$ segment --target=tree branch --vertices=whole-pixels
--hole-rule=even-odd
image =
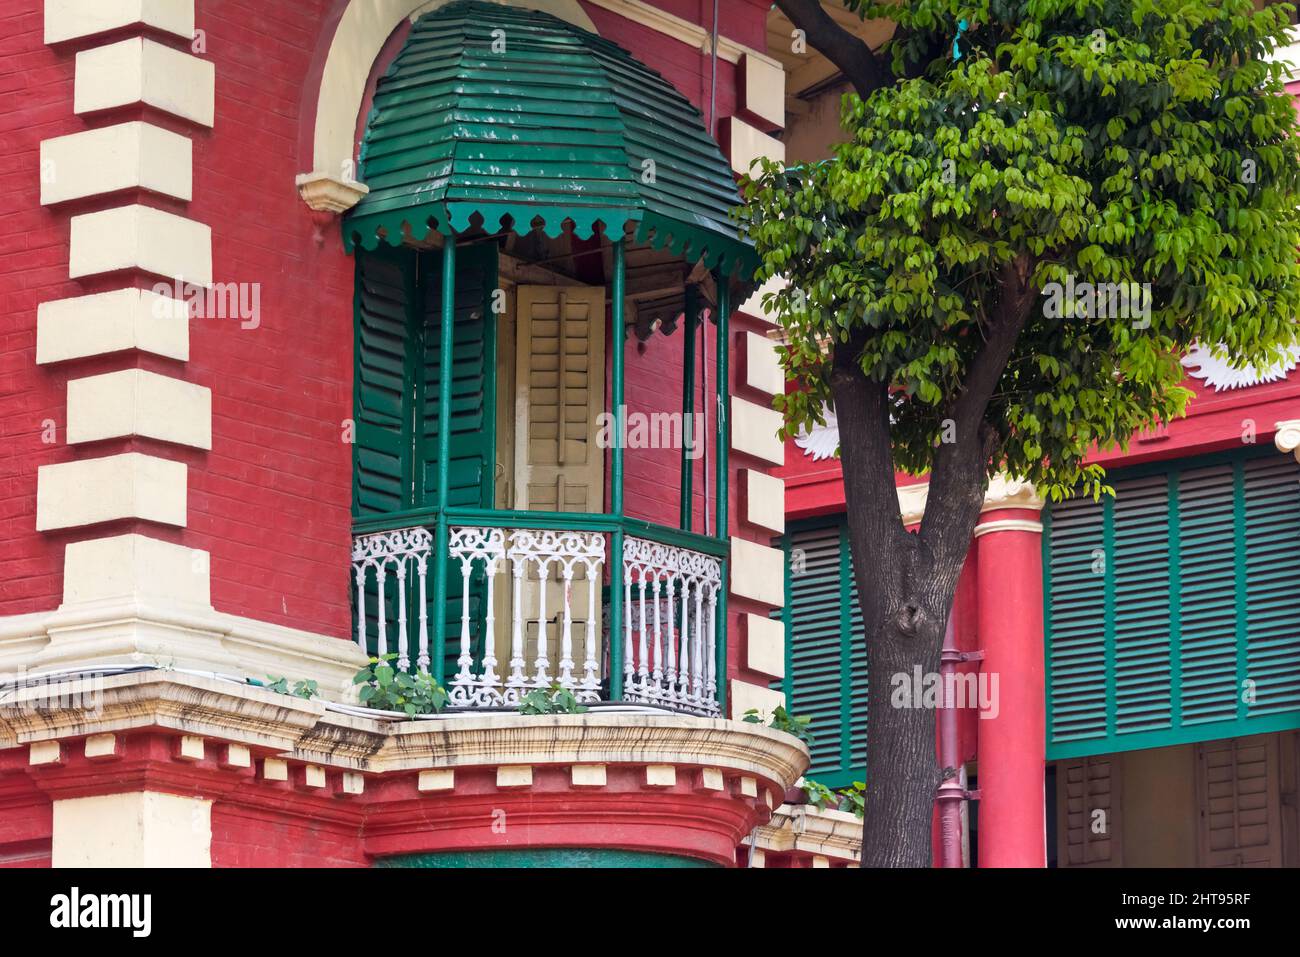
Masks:
[[[840,450],[847,502],[853,512],[863,516],[873,542],[877,547],[906,534],[898,509],[889,420],[889,392],[887,384],[871,382],[862,371],[859,359],[865,342],[866,330],[860,330],[847,341],[834,343],[830,384],[841,436]]]
[[[892,77],[887,67],[865,42],[836,23],[822,7],[819,0],[775,0],[776,4],[795,26],[804,32],[809,43],[835,65],[853,85],[860,98],[867,99],[872,92],[892,82]]]
[[[939,564],[960,562],[969,548],[969,537],[982,507],[989,463],[997,443],[997,435],[985,420],[988,406],[1009,361],[1038,293],[1030,283],[1035,261],[1023,253],[999,269],[997,302],[989,321],[988,336],[971,363],[962,389],[950,404],[950,416],[955,424],[956,442],[941,444],[935,454],[928,497],[920,531],[922,541]]]

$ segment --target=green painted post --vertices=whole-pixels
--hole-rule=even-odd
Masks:
[[[688,285],[685,292],[685,332],[683,366],[683,387],[682,410],[683,416],[680,489],[681,499],[679,528],[690,531],[693,523],[693,484],[695,443],[704,438],[693,434],[693,420],[695,405],[695,374],[699,303],[696,287]]]
[[[715,274],[718,302],[716,345],[716,412],[717,430],[715,451],[716,473],[716,537],[725,542],[729,537],[729,515],[728,502],[729,480],[729,399],[730,395],[729,358],[730,345],[729,324],[731,309],[728,277],[719,270]],[[722,714],[726,715],[728,620],[727,599],[729,588],[728,560],[724,559],[722,565],[722,581],[717,606],[716,674],[718,703]]]
[[[716,342],[716,375],[715,384],[717,401],[716,412],[716,537],[725,540],[729,537],[728,495],[729,489],[729,401],[730,392],[729,369],[729,340],[730,296],[726,276],[715,274],[718,292],[718,308]]]
[[[623,442],[626,432],[624,397],[624,352],[625,336],[624,307],[625,285],[625,248],[621,235],[612,244],[613,261],[611,327],[612,352],[611,399],[616,419],[616,437],[611,450],[611,514],[619,520],[619,527],[611,534],[610,577],[610,661],[609,692],[611,700],[621,700],[623,689],[623,563],[622,559],[624,536],[622,521],[624,517],[624,453]]]
[[[434,556],[435,577],[432,652],[433,676],[440,685],[445,681],[445,669],[448,527],[446,512],[448,500],[455,306],[455,275],[456,245],[454,235],[448,235],[444,241],[442,270],[438,426],[438,490]]]

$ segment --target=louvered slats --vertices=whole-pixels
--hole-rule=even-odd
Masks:
[[[1049,509],[1045,553],[1049,758],[1060,758],[1208,740],[1300,726],[1300,629],[1292,612],[1294,584],[1300,577],[1300,470],[1292,457],[1249,448],[1241,452],[1133,470],[1114,476],[1115,499],[1065,501]]]
[[[862,779],[866,760],[867,668],[865,637],[852,569],[847,533],[842,517],[828,524],[825,520],[793,527],[783,541],[788,563],[787,606],[783,613],[787,629],[787,672],[784,681],[773,684],[785,692],[790,714],[811,717],[812,755],[808,776],[830,787],[841,787]]]
[[[1059,846],[1058,861],[1062,867],[1116,867],[1122,865],[1122,832],[1120,816],[1122,805],[1119,792],[1121,777],[1116,762],[1120,759],[1115,756],[1082,758],[1057,764],[1057,781],[1064,794],[1064,801],[1060,803],[1058,837]]]

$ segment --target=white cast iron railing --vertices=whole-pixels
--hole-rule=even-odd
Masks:
[[[622,586],[624,590],[624,698],[711,715],[717,715],[717,643],[716,610],[721,580],[721,563],[717,558],[683,548],[660,544],[649,540],[629,537],[624,542]]]
[[[460,634],[448,630],[447,646],[459,649],[456,674],[447,682],[451,706],[469,708],[515,706],[531,689],[549,689],[556,683],[587,703],[602,700],[606,663],[597,622],[609,619],[598,603],[607,555],[607,533],[452,525],[449,530],[448,555],[460,572]],[[620,573],[611,587],[623,590],[623,699],[707,715],[717,715],[717,611],[721,581],[721,560],[700,552],[630,536],[625,539]],[[356,640],[361,649],[397,654],[397,667],[410,670],[412,645],[417,669],[428,672],[431,662],[428,582],[433,536],[423,526],[356,536],[352,553],[356,600]],[[508,632],[498,635],[497,590],[505,577],[510,591]],[[477,582],[483,602],[481,647],[476,655],[471,607]],[[509,647],[509,658],[503,668],[495,649]],[[448,602],[456,598],[454,582],[448,582]],[[415,610],[414,630],[408,620],[408,606]],[[395,623],[387,609],[396,606]]]

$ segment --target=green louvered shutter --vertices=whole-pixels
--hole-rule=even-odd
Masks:
[[[357,254],[354,307],[355,317],[354,404],[356,429],[353,462],[353,515],[361,518],[391,512],[410,506],[413,469],[413,452],[410,429],[415,388],[413,355],[414,331],[411,320],[411,303],[416,299],[415,258],[407,251],[384,250]]]
[[[481,243],[457,249],[452,369],[451,421],[448,504],[453,507],[489,507],[493,506],[496,418],[494,410],[496,355],[495,345],[496,317],[491,311],[491,298],[497,283],[497,249],[494,243]],[[423,504],[435,505],[438,498],[439,375],[441,366],[442,257],[428,255],[423,260],[425,270],[420,280],[425,302],[422,320],[423,387],[420,401],[423,408],[422,429],[417,438],[421,471],[416,480]],[[449,559],[447,601],[443,611],[447,637],[444,673],[449,676],[456,674],[462,611],[462,569],[460,563]],[[471,579],[469,606],[472,653],[477,660],[482,656],[486,613],[486,574],[477,564]]]
[[[1048,753],[1053,759],[1193,742],[1300,727],[1300,634],[1288,598],[1300,573],[1300,468],[1292,457],[1253,449],[1183,462],[1165,463],[1115,473],[1115,498],[1069,500],[1045,511],[1044,560],[1048,687]]]
[[[441,254],[383,247],[375,251],[357,250],[355,309],[355,416],[353,511],[360,518],[437,505],[438,393],[441,317]],[[495,316],[490,312],[491,298],[497,283],[496,246],[481,244],[457,249],[449,505],[491,508],[495,457]],[[459,563],[448,559],[447,635],[459,635],[461,619],[461,572]],[[482,641],[485,584],[480,573],[471,590],[471,625],[477,646]],[[453,675],[459,642],[448,640],[448,657]],[[376,609],[375,584],[368,584],[366,609]],[[407,607],[408,622],[417,620],[418,609]],[[387,610],[388,621],[397,620],[395,607]]]
[[[866,648],[845,523],[842,516],[835,519],[793,524],[781,543],[786,553],[787,581],[786,607],[781,612],[786,632],[786,677],[772,686],[784,692],[790,714],[811,717],[812,759],[806,775],[829,787],[841,787],[863,778],[866,756]]]
[[[491,508],[493,497],[493,470],[495,458],[495,418],[492,398],[495,387],[495,317],[491,312],[491,298],[497,282],[496,245],[479,243],[457,249],[456,289],[448,505]],[[426,504],[437,502],[438,387],[441,347],[441,257],[427,256],[421,283],[424,291],[425,310],[423,326],[423,429],[419,439],[425,452],[421,457],[423,468],[420,490]]]

